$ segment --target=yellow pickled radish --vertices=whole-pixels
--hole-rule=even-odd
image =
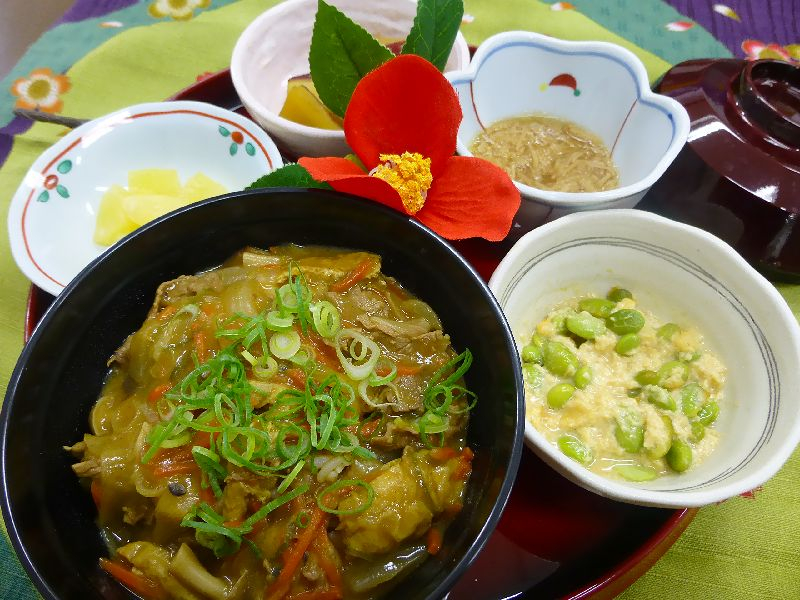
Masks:
[[[180,179],[176,170],[170,169],[153,168],[151,169],[141,169],[128,172],[128,190],[137,193],[166,195],[171,196],[176,196],[180,193],[181,187]]]
[[[95,243],[102,245],[111,245],[140,226],[173,210],[203,199],[221,195],[229,192],[225,187],[202,173],[195,174],[182,186],[177,172],[173,169],[142,169],[128,172],[128,190],[115,184],[106,192],[100,202],[93,239]]]
[[[114,185],[105,193],[99,207],[93,239],[95,243],[102,245],[111,245],[135,229],[137,225],[128,218],[123,209],[123,201],[129,192],[119,186]]]
[[[187,180],[180,194],[186,204],[221,195],[228,192],[227,188],[209,177],[202,173],[197,173]]]
[[[149,194],[131,193],[123,199],[123,210],[127,218],[137,225],[135,226],[140,226],[169,212],[186,205],[181,198],[177,196],[158,194]]]

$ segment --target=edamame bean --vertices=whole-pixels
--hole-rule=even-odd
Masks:
[[[701,357],[701,353],[696,351],[691,352],[687,351],[685,352],[678,352],[677,357],[680,361],[687,362],[693,362],[697,360]]]
[[[705,426],[701,422],[697,421],[693,421],[691,424],[691,430],[690,441],[695,443],[700,442],[704,438],[705,434]]]
[[[657,385],[659,382],[659,376],[657,372],[650,370],[642,370],[637,373],[634,377],[635,381],[641,385]]]
[[[629,333],[623,335],[619,338],[615,347],[615,351],[619,354],[625,356],[630,356],[637,350],[640,345],[640,337],[635,333]]]
[[[546,369],[555,375],[563,377],[571,377],[576,371],[579,365],[577,357],[571,352],[569,348],[560,342],[553,341],[549,341],[544,345],[543,364]]]
[[[593,460],[593,455],[591,451],[580,439],[573,435],[567,434],[561,436],[558,440],[558,446],[562,453],[582,464],[587,466],[591,464]]]
[[[522,369],[526,384],[533,388],[538,388],[543,383],[544,375],[539,366],[534,363],[526,363],[522,365]]]
[[[639,397],[641,395],[642,389],[643,388],[632,388],[628,390],[627,391],[627,396],[633,398]]]
[[[633,453],[637,452],[642,449],[644,438],[644,429],[642,417],[639,413],[628,409],[622,409],[617,416],[616,421],[615,436],[618,443],[625,451]]]
[[[633,297],[632,293],[629,290],[615,286],[611,288],[607,295],[607,299],[616,303],[617,303],[624,299],[628,298],[632,299]]]
[[[681,327],[674,323],[666,323],[657,329],[656,334],[658,337],[666,341],[671,341],[673,336],[681,331]]]
[[[591,383],[592,377],[592,373],[590,368],[586,365],[582,365],[575,373],[574,378],[575,386],[579,389],[584,389]]]
[[[650,481],[658,477],[658,473],[654,468],[638,465],[616,465],[613,469],[615,472],[628,481],[637,482],[641,482]]]
[[[562,408],[575,392],[575,387],[568,383],[560,383],[553,386],[547,393],[547,401],[549,406],[554,409],[558,409]]]
[[[601,319],[595,317],[585,311],[568,316],[565,322],[567,330],[584,339],[588,340],[592,340],[606,332],[605,322]]]
[[[593,297],[580,300],[578,307],[580,311],[584,311],[587,312],[593,316],[604,319],[610,315],[616,307],[615,303],[606,299]]]
[[[677,406],[674,398],[667,390],[662,387],[653,385],[647,385],[642,387],[642,392],[641,397],[645,400],[664,410],[675,410]]]
[[[521,357],[524,363],[534,363],[541,364],[543,360],[543,353],[541,347],[537,346],[533,344],[529,344],[524,346],[521,353]]]
[[[692,451],[689,444],[679,439],[674,439],[671,447],[665,458],[670,468],[677,472],[684,472],[691,466],[692,460]]]
[[[529,344],[537,347],[542,350],[547,341],[545,337],[537,333],[534,333],[531,338]]]
[[[697,420],[705,426],[710,426],[717,419],[720,409],[718,403],[712,400],[703,405],[697,415]]]
[[[571,309],[564,309],[566,310],[559,311],[550,316],[550,320],[556,333],[562,334],[567,333],[566,320],[571,316],[578,313]]]
[[[659,377],[659,385],[668,389],[675,389],[682,386],[687,380],[689,375],[689,365],[680,361],[669,361],[662,366],[658,371]]]
[[[705,403],[706,397],[704,390],[697,383],[688,383],[681,388],[680,393],[681,411],[688,417],[692,418],[697,415],[702,405]]]
[[[610,314],[606,320],[606,325],[610,330],[619,335],[624,335],[630,333],[636,333],[641,330],[645,323],[644,317],[639,311],[631,309],[620,309]]]

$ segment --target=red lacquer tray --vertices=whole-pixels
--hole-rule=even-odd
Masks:
[[[549,598],[612,598],[627,587],[655,563],[682,533],[696,513],[696,509],[670,510],[640,507],[608,500],[574,485],[548,467],[526,448],[523,454],[516,482],[505,511],[494,533],[473,565],[459,581],[449,596],[450,600],[492,600],[522,596]],[[247,115],[231,82],[229,71],[225,70],[207,77],[175,95],[172,99],[204,101]],[[487,280],[508,248],[476,239],[455,245]],[[32,285],[28,303],[25,332],[26,342],[53,297]]]

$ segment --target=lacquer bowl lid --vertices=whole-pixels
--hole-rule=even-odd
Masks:
[[[796,230],[800,201],[800,66],[776,60],[748,61],[726,59],[687,61],[668,71],[658,86],[659,91],[676,99],[687,109],[691,122],[691,130],[683,153],[645,200],[643,207],[701,227],[724,239],[761,270],[791,279],[800,278],[800,230]]]

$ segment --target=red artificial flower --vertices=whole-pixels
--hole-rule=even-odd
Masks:
[[[392,59],[365,76],[356,87],[345,114],[344,131],[348,144],[366,168],[366,172],[351,160],[333,157],[317,158],[302,157],[299,162],[316,180],[328,182],[334,189],[372,199],[413,216],[445,238],[458,239],[478,237],[497,242],[507,235],[520,204],[520,194],[505,171],[484,159],[453,156],[456,146],[456,137],[462,114],[457,96],[451,85],[431,63],[415,55],[402,55]]]

